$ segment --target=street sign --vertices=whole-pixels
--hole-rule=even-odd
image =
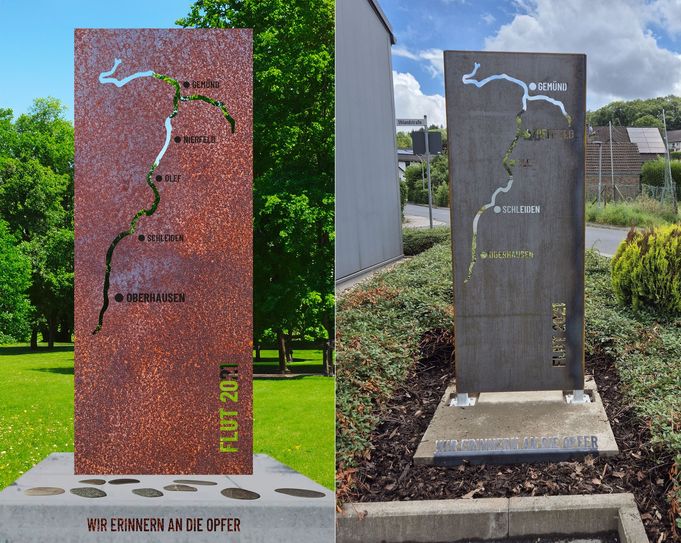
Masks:
[[[422,117],[421,119],[397,119],[396,121],[396,125],[399,126],[425,126],[425,121]]]
[[[411,133],[413,154],[422,155],[426,154],[426,147],[424,133],[423,131],[412,131]],[[428,144],[429,154],[434,155],[442,153],[442,134],[438,131],[428,132]]]

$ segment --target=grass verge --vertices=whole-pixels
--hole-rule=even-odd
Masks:
[[[622,202],[611,202],[600,208],[594,203],[589,202],[586,207],[586,218],[587,222],[627,227],[635,226],[642,227],[652,227],[676,222],[680,219],[669,205],[664,205],[658,201],[647,197],[640,197],[635,200]]]
[[[24,345],[0,346],[0,367],[3,377],[0,382],[0,489],[5,487],[52,452],[73,452],[73,344],[59,344],[55,350],[44,349],[33,353]],[[328,488],[333,489],[334,469],[334,382],[332,378],[314,376],[290,378],[285,380],[254,380],[254,451],[268,454]],[[297,351],[297,357],[306,358],[304,351]]]
[[[402,385],[408,370],[416,361],[418,340],[427,329],[452,327],[451,286],[451,253],[447,244],[438,244],[431,249],[353,289],[340,299],[337,312],[337,328],[339,336],[337,356],[337,480],[339,486],[352,485],[353,467],[369,446],[369,438],[381,415],[381,409],[396,387]],[[610,260],[588,251],[586,269],[586,349],[591,352],[602,349],[614,356],[627,399],[650,425],[655,444],[677,455],[677,465],[681,466],[681,320],[669,320],[648,312],[634,312],[616,304],[610,281]]]

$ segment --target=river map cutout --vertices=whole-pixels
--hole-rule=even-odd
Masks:
[[[444,53],[450,170],[450,190],[454,280],[457,393],[538,390],[571,390],[583,388],[584,272],[584,173],[586,56],[532,53],[450,52]]]
[[[76,474],[247,474],[252,472],[252,42],[251,30],[181,29],[102,30],[82,29],[75,30],[75,423]]]

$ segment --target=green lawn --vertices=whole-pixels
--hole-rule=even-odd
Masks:
[[[0,490],[51,453],[73,451],[73,345],[60,343],[53,351],[43,350],[33,354],[25,345],[0,346],[0,368],[2,372],[0,383]],[[331,489],[334,489],[334,379],[314,376],[274,380],[254,380],[254,451],[266,453]],[[302,350],[293,354],[307,359]]]
[[[311,373],[322,374],[323,364],[323,356],[321,350],[302,350],[294,349],[293,354],[293,362],[289,362],[287,366],[291,372],[295,374],[304,373]],[[278,354],[278,350],[267,350],[263,349],[261,352],[261,361],[254,361],[254,373],[264,374],[268,373],[272,374],[279,373]]]

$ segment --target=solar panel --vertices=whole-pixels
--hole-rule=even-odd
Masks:
[[[640,153],[645,154],[661,154],[665,153],[665,146],[659,131],[657,128],[651,127],[628,127],[627,131],[631,142],[637,144]]]

